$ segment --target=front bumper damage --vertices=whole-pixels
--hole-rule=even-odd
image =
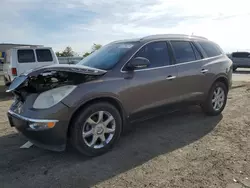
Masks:
[[[50,150],[55,151],[61,151],[65,150],[67,141],[67,134],[70,116],[68,112],[68,107],[67,107],[61,103],[51,109],[46,111],[40,110],[26,110],[19,114],[15,111],[14,107],[11,107],[7,114],[9,121],[10,125],[15,128],[21,133],[30,141],[35,145],[41,148]],[[57,113],[52,113],[57,110],[62,115],[60,119]]]
[[[15,101],[10,108],[7,114],[12,127],[14,127],[26,137],[34,144],[42,148],[57,151],[63,151],[66,147],[69,124],[74,111],[73,109],[63,103],[63,100],[51,107],[40,109],[33,107],[35,101],[40,94],[44,92],[61,86],[70,85],[79,85],[83,83],[92,81],[98,78],[108,71],[77,65],[54,65],[52,66],[44,67],[25,73],[14,79],[7,91],[8,92],[12,92],[15,96]]]

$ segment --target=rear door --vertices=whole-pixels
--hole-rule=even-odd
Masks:
[[[35,53],[33,49],[18,49],[17,52],[17,66],[16,64],[17,71],[17,75],[19,75],[31,69],[33,69],[37,67],[36,59],[35,57]],[[14,62],[13,63],[14,65]]]
[[[198,50],[196,46],[190,41],[180,40],[172,40],[171,39],[170,44],[172,48],[178,75],[175,82],[178,86],[178,89],[176,89],[176,93],[179,97],[180,101],[193,101],[198,100],[202,98],[204,94],[204,88],[203,86],[205,82],[205,76],[203,72],[202,74],[202,70],[203,64],[202,55]]]
[[[3,72],[5,77],[8,81],[10,80],[10,76],[9,76],[11,72],[10,67],[10,58],[11,50],[7,50],[4,58],[3,65]]]
[[[56,59],[55,61],[53,57],[54,54],[53,54],[51,49],[37,49],[35,50],[36,54],[37,62],[37,67],[39,67],[51,65],[56,63]]]

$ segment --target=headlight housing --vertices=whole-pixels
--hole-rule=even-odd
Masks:
[[[77,86],[73,85],[68,85],[64,86],[52,89],[44,92],[39,95],[35,101],[33,105],[33,108],[38,109],[44,109],[49,108],[57,104],[58,103],[72,92]]]

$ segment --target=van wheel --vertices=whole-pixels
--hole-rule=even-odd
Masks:
[[[106,102],[101,102],[99,103],[95,103],[88,106],[82,110],[76,118],[71,127],[70,136],[71,142],[73,146],[80,152],[85,155],[90,156],[97,156],[107,152],[117,143],[120,137],[122,128],[122,122],[121,117],[118,110],[112,105]]]
[[[208,96],[206,100],[201,106],[203,110],[207,115],[214,116],[218,115],[224,110],[227,100],[228,89],[227,88],[224,83],[220,82],[215,82],[217,83],[214,83],[209,92]]]

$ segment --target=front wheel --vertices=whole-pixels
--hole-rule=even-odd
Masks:
[[[119,140],[122,128],[122,122],[121,117],[118,110],[112,105],[108,103],[104,102],[95,103],[83,109],[79,114],[73,123],[71,129],[71,142],[73,146],[80,152],[85,155],[90,156],[97,156],[102,154],[110,150]]]
[[[218,115],[224,110],[227,100],[228,89],[227,88],[224,83],[220,82],[215,82],[217,83],[214,83],[209,92],[208,96],[206,100],[202,106],[204,112],[208,115],[214,116]]]

